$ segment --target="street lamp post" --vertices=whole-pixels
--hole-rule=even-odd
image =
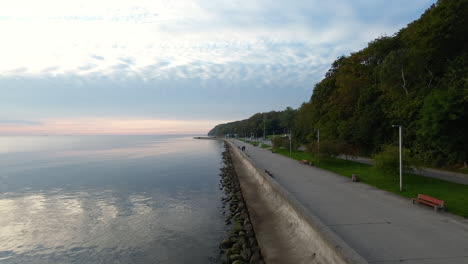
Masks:
[[[289,137],[290,141],[290,156],[292,156],[292,130],[290,129]]]
[[[318,151],[320,151],[320,131],[321,130],[317,129],[317,139],[318,147]]]
[[[402,126],[400,125],[392,125],[392,127],[398,127],[399,129],[399,165],[400,183],[400,191],[404,190],[403,189],[402,178],[402,172],[403,168],[402,163]]]
[[[319,154],[320,148],[320,131],[319,129],[315,129],[317,132],[317,151]]]

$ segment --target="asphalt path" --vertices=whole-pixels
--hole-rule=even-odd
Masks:
[[[447,171],[443,171],[429,168],[423,168],[419,169],[415,169],[413,172],[414,174],[421,175],[427,177],[435,178],[443,180],[461,184],[468,185],[468,175],[466,174],[459,173]],[[347,159],[345,155],[341,155],[337,158],[346,159],[356,162],[372,165],[373,163],[372,159],[367,158],[363,157],[348,157]]]
[[[246,152],[260,169],[265,169],[272,173],[274,179],[293,195],[301,203],[319,218],[370,263],[379,263],[388,264],[392,263],[417,264],[453,264],[468,263],[468,220],[448,213],[436,212],[429,207],[420,205],[414,205],[410,200],[376,188],[360,183],[352,183],[350,179],[318,168],[301,164],[297,161],[245,143],[240,141],[234,140],[237,145],[246,147]]]

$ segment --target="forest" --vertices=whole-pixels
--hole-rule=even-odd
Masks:
[[[268,135],[292,130],[296,146],[316,141],[316,129],[320,130],[321,140],[339,142],[351,146],[359,155],[370,156],[381,151],[384,146],[398,142],[398,130],[391,125],[403,125],[404,145],[410,155],[424,163],[436,166],[466,165],[468,154],[468,15],[468,0],[440,0],[423,13],[418,20],[412,22],[392,36],[382,36],[372,41],[362,50],[336,59],[322,80],[315,85],[310,100],[296,110],[289,108],[280,112],[258,113],[248,119],[219,125],[212,129],[208,134],[221,136],[230,133],[245,135],[253,132],[263,136],[264,125]]]
[[[208,134],[211,136],[223,136],[231,134],[235,134],[241,137],[263,137],[264,132],[268,135],[277,135],[289,133],[290,129],[294,126],[296,110],[292,109],[291,107],[287,107],[284,111],[273,111],[266,113],[257,113],[248,119],[224,124],[220,124],[213,128]]]

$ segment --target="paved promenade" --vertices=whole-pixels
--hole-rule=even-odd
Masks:
[[[412,204],[410,200],[377,189],[361,183],[352,183],[349,179],[321,169],[303,165],[296,161],[257,147],[238,141],[233,141],[240,146],[246,146],[246,152],[259,168],[269,170],[277,181],[307,208],[318,217],[370,263],[377,263],[388,264],[392,263],[417,264],[459,264],[468,263],[468,220],[446,213],[436,213],[430,208]]]

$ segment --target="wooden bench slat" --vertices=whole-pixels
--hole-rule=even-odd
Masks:
[[[418,194],[417,198],[413,199],[413,203],[415,202],[422,203],[432,206],[436,210],[440,208],[444,208],[444,201],[422,194]]]
[[[438,206],[438,204],[423,200],[419,199],[415,200],[421,203],[423,203],[434,206]]]
[[[421,194],[418,194],[418,199],[420,199],[432,202],[438,204],[443,204],[443,201],[432,197]]]

